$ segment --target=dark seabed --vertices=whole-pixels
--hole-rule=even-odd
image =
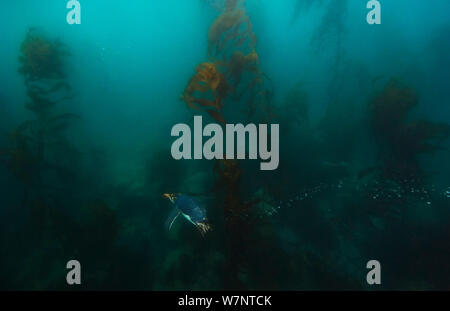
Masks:
[[[66,21],[67,1],[37,1],[15,0],[0,3],[1,46],[0,54],[0,290],[73,290],[66,282],[68,260],[81,262],[83,283],[74,289],[93,290],[211,290],[234,289],[317,290],[423,290],[450,289],[450,89],[450,2],[446,0],[382,1],[382,25],[368,25],[365,0],[150,0],[117,1],[81,0],[81,25],[69,25]],[[193,115],[203,116],[203,124],[279,124],[279,167],[275,170],[260,170],[260,160],[174,160],[171,154],[171,127],[182,122],[193,128]],[[368,261],[377,260],[382,266],[382,285],[370,286],[366,280]],[[181,214],[174,220],[174,207],[191,217],[192,223]]]

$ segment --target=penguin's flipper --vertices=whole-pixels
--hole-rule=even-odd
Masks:
[[[181,213],[178,208],[174,208],[168,218],[166,222],[166,226],[168,230],[169,232],[173,224],[177,218]]]

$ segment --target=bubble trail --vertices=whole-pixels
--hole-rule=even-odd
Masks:
[[[446,199],[450,199],[450,186],[441,191],[436,191],[436,186],[432,185],[425,187],[416,187],[418,186],[405,187],[404,185],[415,181],[404,179],[402,185],[390,180],[376,181],[369,183],[362,183],[351,181],[345,181],[341,180],[336,183],[325,184],[323,183],[308,189],[304,189],[295,195],[294,199],[280,200],[276,209],[277,211],[286,207],[291,208],[295,207],[296,203],[300,205],[302,201],[311,200],[322,194],[329,194],[330,192],[339,193],[347,192],[355,196],[363,194],[368,198],[374,201],[383,202],[406,202],[407,199],[415,200],[429,206],[433,206],[433,197],[436,199],[440,197]],[[437,196],[431,194],[439,194]]]

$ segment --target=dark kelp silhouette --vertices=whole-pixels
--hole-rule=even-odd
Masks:
[[[52,113],[54,105],[71,98],[71,88],[64,73],[64,57],[68,55],[67,47],[58,40],[51,41],[32,27],[27,33],[20,49],[19,63],[20,63],[19,73],[24,77],[26,90],[28,97],[25,107],[34,114],[35,118],[21,123],[10,135],[11,148],[5,153],[9,169],[27,188],[34,187],[45,187],[46,172],[52,171],[65,176],[71,173],[71,167],[65,167],[64,158],[72,159],[76,152],[72,146],[63,135],[72,120],[79,117],[73,113],[56,114]]]
[[[343,0],[341,1],[329,1],[327,6],[326,11],[319,25],[313,34],[311,40],[311,44],[319,51],[326,47],[326,45],[335,43],[340,46],[342,37],[347,31],[347,27],[345,23],[348,10],[348,0]]]
[[[22,44],[20,50],[21,54],[18,61],[22,64],[18,71],[25,77],[26,81],[32,81],[46,79],[55,79],[59,80],[65,78],[63,67],[63,60],[64,56],[68,55],[67,47],[61,42],[59,40],[49,41],[34,28],[30,28],[25,39]]]
[[[425,120],[409,121],[408,118],[410,111],[418,105],[418,96],[416,91],[412,88],[405,85],[400,81],[396,79],[391,79],[385,86],[383,90],[376,95],[369,103],[370,123],[372,132],[378,145],[384,173],[388,178],[402,179],[406,178],[415,179],[422,179],[423,173],[418,162],[418,155],[426,153],[431,153],[443,149],[442,144],[450,135],[450,125],[443,123],[437,123]]]

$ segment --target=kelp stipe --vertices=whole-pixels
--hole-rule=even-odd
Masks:
[[[73,179],[76,161],[80,155],[68,140],[64,133],[73,120],[80,118],[74,113],[64,113],[60,114],[54,113],[54,107],[58,104],[72,98],[71,87],[65,74],[65,57],[69,55],[67,47],[59,40],[50,40],[34,28],[30,28],[20,48],[19,65],[19,72],[23,77],[28,99],[24,106],[34,115],[33,119],[24,121],[15,129],[11,131],[9,151],[5,152],[7,164],[10,172],[23,184],[25,189],[24,204],[35,197],[40,198],[44,191],[47,196],[61,185],[63,180]]]
[[[208,42],[207,61],[203,62],[197,66],[195,74],[190,78],[181,98],[193,112],[205,112],[217,122],[223,125],[229,120],[234,119],[257,123],[265,123],[273,117],[272,100],[273,91],[270,78],[258,67],[260,60],[256,50],[257,37],[254,33],[251,21],[245,10],[244,1],[226,0],[219,15],[209,28],[208,35]],[[247,254],[251,253],[253,248],[252,239],[257,239],[257,231],[252,220],[254,202],[245,199],[241,193],[241,177],[242,171],[238,161],[229,159],[216,161],[213,173],[215,177],[215,194],[217,198],[223,198],[221,206],[224,214],[225,226],[227,232],[228,266],[229,271],[225,283],[225,288],[245,288],[249,285],[242,281],[239,276],[243,270],[251,270]]]

